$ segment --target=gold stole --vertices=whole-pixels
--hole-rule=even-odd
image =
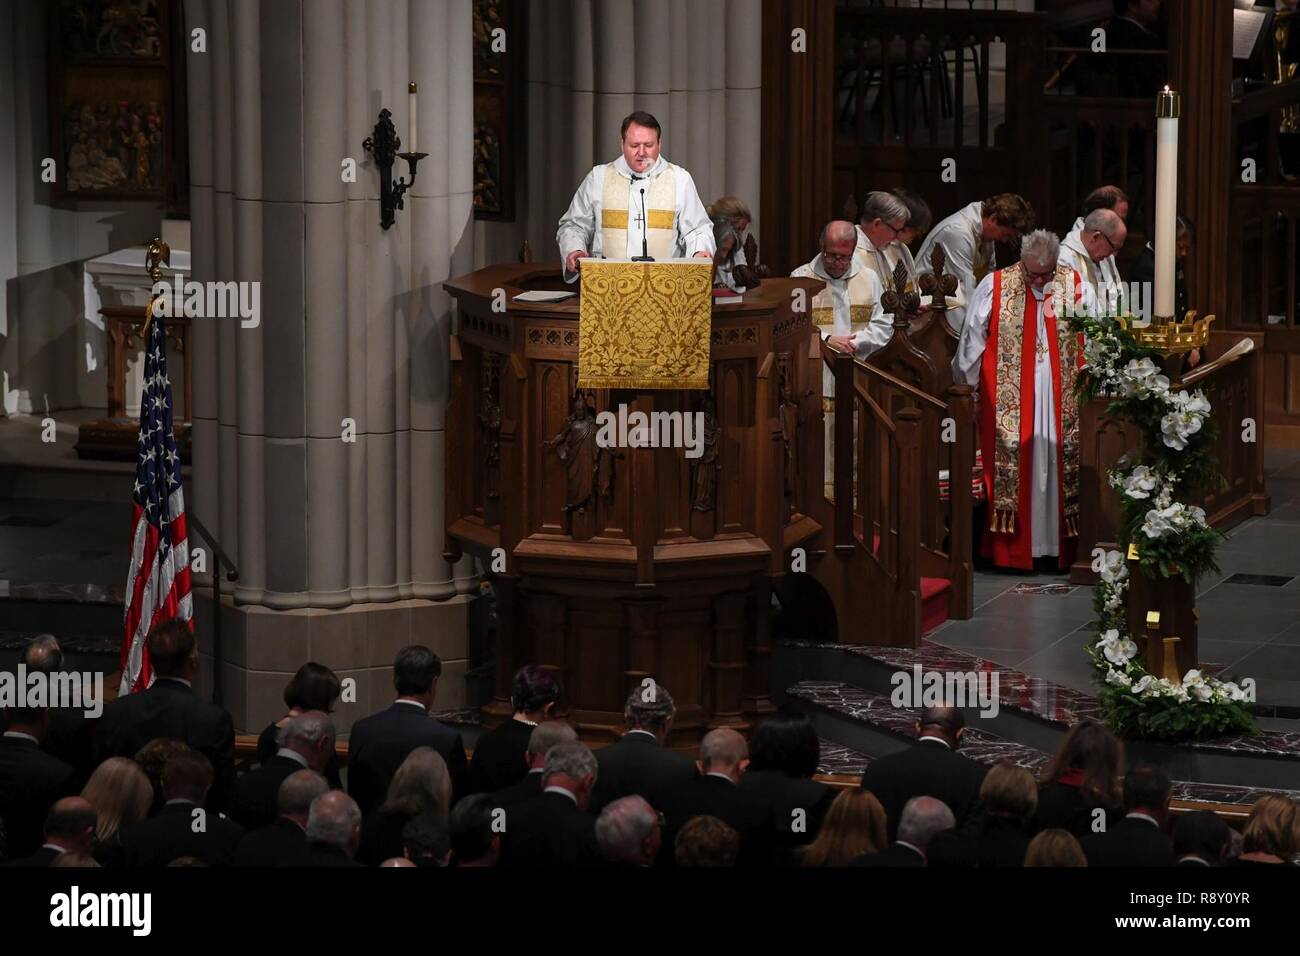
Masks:
[[[812,300],[811,311],[814,324],[824,329],[829,329],[829,334],[851,334],[864,330],[871,319],[875,304],[866,267],[862,267],[848,282],[851,331],[844,333],[835,330],[834,301],[833,293],[828,283]],[[809,272],[810,277],[818,278],[815,273]]]
[[[649,255],[657,260],[674,259],[676,248],[675,214],[676,202],[675,172],[670,164],[656,179],[640,181],[633,197],[632,183],[609,164],[605,169],[602,199],[601,226],[603,255],[607,258],[621,259],[627,256],[628,231],[630,220],[637,219],[641,214],[640,184],[644,182],[646,189],[647,244]],[[634,206],[636,211],[629,217],[629,209]]]
[[[990,531],[1015,534],[1020,492],[1020,458],[1025,297],[1029,294],[1019,264],[1001,270],[1001,296],[995,304],[997,328],[992,519]],[[1058,265],[1050,296],[1056,321],[1059,364],[1057,371],[1061,397],[1058,436],[1062,452],[1063,513],[1067,538],[1078,536],[1080,442],[1078,400],[1074,388],[1078,367],[1078,339],[1068,328],[1065,305],[1066,288],[1073,287],[1074,269]]]

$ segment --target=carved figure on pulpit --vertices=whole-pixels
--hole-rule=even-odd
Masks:
[[[484,381],[479,416],[479,422],[485,433],[484,476],[485,492],[488,499],[499,499],[499,480],[501,409],[489,381]]]
[[[713,397],[706,395],[702,401],[700,410],[703,416],[703,446],[701,456],[691,462],[692,484],[692,507],[694,511],[709,512],[714,510],[717,483],[720,464],[718,457],[720,432]]]
[[[784,357],[779,366],[780,371],[778,399],[778,417],[780,424],[783,448],[784,474],[784,494],[788,497],[795,495],[798,484],[798,473],[797,440],[799,420],[799,406],[793,397],[789,375],[788,358]]]
[[[553,448],[566,467],[566,502],[563,508],[565,512],[585,513],[586,506],[591,501],[595,484],[598,457],[596,444],[597,424],[584,396],[580,392],[574,399],[571,413],[556,436],[544,444],[548,447]]]

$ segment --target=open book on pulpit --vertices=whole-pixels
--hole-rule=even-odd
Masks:
[[[709,383],[713,262],[703,258],[675,259],[653,262],[589,258],[579,260],[581,276],[578,379],[579,388],[674,389],[706,389]]]

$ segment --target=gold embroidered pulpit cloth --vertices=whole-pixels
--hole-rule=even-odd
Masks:
[[[644,263],[591,258],[581,260],[578,387],[583,388],[672,389],[705,389],[709,385],[713,261],[699,258]]]

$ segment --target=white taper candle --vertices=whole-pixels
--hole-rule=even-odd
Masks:
[[[417,83],[412,81],[408,83],[409,103],[409,143],[405,149],[409,152],[417,152]]]
[[[1175,279],[1176,257],[1178,127],[1180,111],[1180,95],[1167,86],[1157,95],[1157,131],[1155,236],[1154,241],[1155,264],[1154,313],[1155,317],[1175,317]]]

